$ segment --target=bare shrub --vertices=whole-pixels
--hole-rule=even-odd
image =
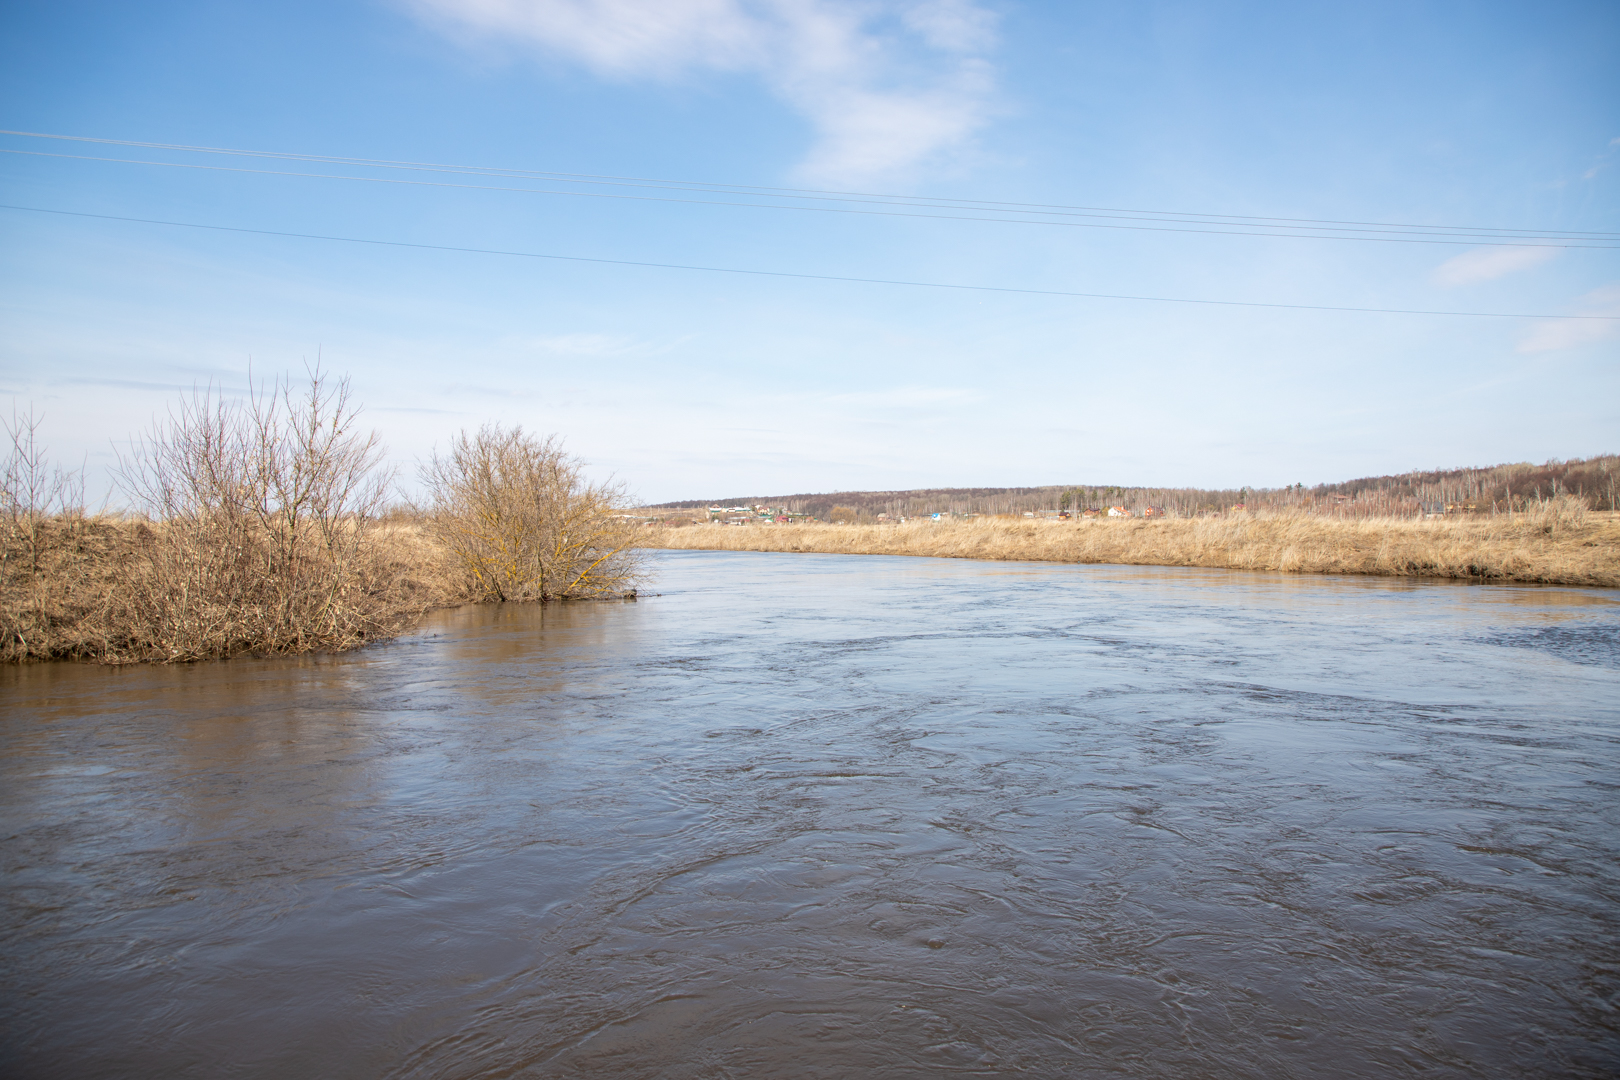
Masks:
[[[82,607],[82,590],[65,588],[56,549],[82,550],[86,541],[83,472],[70,473],[53,466],[38,433],[43,418],[30,408],[26,413],[13,412],[9,420],[2,418],[7,442],[0,468],[0,658],[7,659],[46,654],[60,624],[73,622]]]
[[[22,557],[31,576],[40,572],[42,530],[46,522],[55,517],[77,520],[83,517],[84,486],[83,473],[68,473],[53,465],[48,458],[47,449],[38,439],[38,429],[43,420],[31,407],[25,414],[14,411],[9,421],[0,416],[8,444],[0,471],[0,525],[6,532],[0,540],[0,560]]]
[[[459,432],[443,457],[436,453],[420,474],[429,499],[422,513],[431,535],[451,553],[472,599],[506,601],[602,598],[631,591],[642,576],[634,523],[623,517],[630,505],[621,484],[587,482],[581,461],[565,453],[556,436],[541,437],[495,425],[484,425],[475,433]]]
[[[427,508],[387,503],[392,481],[376,436],[360,428],[347,381],[313,371],[306,386],[281,379],[236,403],[211,389],[194,391],[119,455],[114,477],[132,512],[87,520],[82,508],[83,478],[50,470],[32,413],[12,421],[0,500],[0,660],[79,658],[109,662],[194,660],[247,652],[280,653],[347,648],[403,632],[424,610],[450,601],[597,598],[630,592],[640,580],[640,559],[622,485],[589,483],[557,441],[491,427],[460,435],[426,472],[433,498]]]
[[[377,556],[371,533],[392,481],[377,436],[359,431],[347,379],[331,380],[317,369],[302,390],[285,379],[253,392],[245,404],[231,403],[209,391],[196,391],[119,458],[117,484],[152,524],[140,534],[129,579],[111,600],[109,657],[179,660],[223,656],[245,651],[294,652],[346,647],[395,632],[413,605],[401,602],[399,572]]]
[[[1534,526],[1549,535],[1556,535],[1584,525],[1587,519],[1588,509],[1584,500],[1567,493],[1562,493],[1547,499],[1540,499],[1530,502],[1524,514]]]

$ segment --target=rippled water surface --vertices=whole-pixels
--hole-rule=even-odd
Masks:
[[[1620,596],[1600,590],[1460,586],[1200,571],[695,551],[657,556],[660,595],[612,605],[474,608],[439,614],[420,636],[348,656],[113,670],[58,664],[0,671],[0,857],[3,861],[0,1073],[23,1077],[833,1077],[872,1076],[1435,1077],[1612,1075],[1620,1055]]]

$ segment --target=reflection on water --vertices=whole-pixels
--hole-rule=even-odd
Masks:
[[[5,872],[0,1070],[22,1077],[942,1076],[1599,1076],[1618,1060],[1620,606],[1603,590],[1487,588],[1203,571],[692,552],[659,556],[661,595],[623,604],[463,609],[440,614],[419,636],[350,656],[119,670],[43,665],[0,674],[0,852]]]

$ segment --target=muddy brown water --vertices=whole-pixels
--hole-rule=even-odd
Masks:
[[[1600,590],[1468,586],[1207,571],[684,551],[656,556],[660,595],[612,605],[466,608],[437,615],[420,635],[350,655],[116,670],[56,664],[0,672],[0,851],[4,877],[0,1072],[11,1077],[1487,1077],[1613,1075],[1620,1053],[1620,595]]]

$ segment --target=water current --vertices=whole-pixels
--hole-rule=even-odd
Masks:
[[[1605,1076],[1620,1062],[1620,605],[1616,592],[1159,569],[685,551],[655,556],[658,583],[636,603],[463,608],[434,615],[420,634],[348,655],[112,669],[61,663],[0,671],[1,1072],[10,1077],[1401,1077]]]

